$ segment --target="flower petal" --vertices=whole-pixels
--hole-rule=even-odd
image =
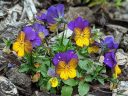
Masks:
[[[73,59],[70,60],[68,64],[70,67],[70,68],[74,68],[75,69],[76,68],[78,63],[78,59],[73,58]]]
[[[20,32],[17,38],[17,41],[24,41],[25,37],[25,33],[24,32]]]
[[[58,17],[64,17],[64,5],[62,4],[58,4],[56,7],[58,15],[60,16]]]
[[[81,38],[75,37],[76,41],[75,39],[77,45],[81,47],[85,46],[84,45],[88,46],[89,44],[89,39],[87,38]]]
[[[75,27],[74,32],[76,36],[81,35],[81,29],[80,28],[76,28]]]
[[[108,67],[113,68],[116,64],[117,63],[115,58],[115,54],[112,50],[112,52],[107,52],[104,56],[104,62]]]
[[[23,57],[25,53],[24,50],[24,46],[21,45],[21,46],[18,52],[17,51],[17,55],[20,57]]]
[[[15,52],[19,51],[19,50],[21,46],[22,45],[18,42],[14,42],[13,47],[13,49]]]
[[[119,66],[118,65],[117,63],[114,69],[115,73],[114,71],[115,77],[116,78],[117,78],[119,74],[120,75],[121,74],[121,70]]]
[[[49,81],[52,87],[57,87],[58,83],[58,79],[55,77],[54,77],[49,80]]]
[[[68,74],[69,78],[73,78],[76,77],[76,70],[72,68],[70,68],[70,71],[69,69]]]
[[[25,47],[25,49],[24,49],[26,53],[28,53],[32,51],[32,45],[30,41],[26,40],[24,45]]]
[[[68,78],[68,72],[66,71],[62,71],[60,75],[60,78],[64,80],[67,80]]]
[[[60,61],[56,68],[56,72],[59,76],[64,70],[66,65],[67,65],[64,61]]]
[[[25,26],[23,29],[24,33],[25,31],[26,39],[29,40],[34,40],[36,37],[36,33],[32,27],[33,26]]]
[[[99,51],[99,47],[95,46],[91,46],[93,47],[88,47],[88,51],[89,55],[91,53],[97,53]]]
[[[89,27],[85,27],[83,31],[84,37],[89,38],[90,38],[90,28]]]

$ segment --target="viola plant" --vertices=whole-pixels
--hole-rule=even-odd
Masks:
[[[65,29],[70,29],[73,33],[70,37],[66,37],[66,35],[65,31],[64,31],[62,36],[58,37],[55,41],[51,43],[50,39],[51,35],[49,31],[53,31],[54,28],[58,30],[61,23],[64,23],[64,5],[60,4],[54,6],[52,6],[44,13],[40,12],[36,17],[38,20],[33,23],[25,25],[22,30],[19,34],[16,41],[13,44],[13,51],[16,52],[16,53],[18,57],[22,57],[23,61],[19,69],[20,72],[30,73],[28,74],[31,75],[32,82],[37,84],[37,86],[39,86],[41,90],[49,92],[52,94],[66,96],[72,96],[76,94],[75,92],[77,88],[78,90],[78,95],[83,96],[87,95],[90,89],[90,85],[93,85],[93,82],[98,82],[102,84],[104,84],[104,82],[108,82],[111,78],[115,77],[114,78],[118,79],[118,77],[121,73],[121,68],[120,70],[119,66],[116,61],[115,53],[119,45],[115,42],[113,37],[108,36],[104,39],[102,38],[103,34],[98,30],[95,27],[91,28],[90,25],[89,21],[85,20],[81,17],[80,16],[73,20],[69,22],[68,21],[67,28]],[[104,58],[103,62],[100,62],[96,59],[92,57],[92,55],[96,57],[103,56],[104,56]],[[113,76],[106,76],[107,74],[107,67],[109,67],[112,72]]]

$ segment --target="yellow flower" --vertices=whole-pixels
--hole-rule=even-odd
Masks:
[[[56,72],[60,77],[61,79],[66,80],[70,78],[72,78],[76,77],[76,69],[78,61],[78,60],[73,58],[73,59],[70,60],[68,64],[67,65],[65,61],[60,61],[56,68]]]
[[[20,34],[19,34],[17,39],[14,43],[13,45],[13,49],[17,54],[19,57],[23,57],[26,51],[26,53],[32,52],[31,51],[32,49],[32,45],[30,41],[29,40],[25,40],[25,33],[24,32],[20,32]]]
[[[55,77],[54,77],[49,80],[49,81],[52,87],[57,87],[58,85],[58,79]]]
[[[32,82],[38,82],[38,81],[40,78],[40,73],[38,72],[35,74],[34,75],[32,78]]]
[[[81,47],[85,46],[83,45],[88,46],[89,45],[90,37],[90,29],[91,28],[87,27],[82,30],[78,28],[75,28],[74,33],[75,31],[75,35],[74,39],[77,45]]]
[[[121,70],[119,66],[118,65],[117,63],[114,69],[114,77],[117,78],[119,74],[120,75],[121,74]]]
[[[93,47],[88,47],[88,51],[89,55],[91,53],[97,53],[99,51],[99,47],[95,46],[91,46]]]

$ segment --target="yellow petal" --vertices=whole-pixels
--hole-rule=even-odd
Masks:
[[[76,70],[72,68],[70,68],[68,72],[68,74],[69,78],[73,78],[76,77]]]
[[[117,65],[119,64],[117,64],[114,69],[115,73],[113,74],[115,74],[115,78],[119,77],[117,76],[121,74],[121,70],[119,66]]]
[[[80,38],[76,40],[76,45],[80,46],[81,47],[85,46],[84,45],[83,42]]]
[[[56,72],[59,76],[61,73],[62,72],[63,72],[66,65],[67,64],[63,61],[60,61],[56,68]]]
[[[27,40],[23,43],[25,44],[24,47],[25,45],[24,49],[26,53],[28,53],[32,51],[32,45],[30,41]]]
[[[84,37],[89,38],[90,38],[90,28],[89,27],[85,27],[83,30]]]
[[[18,42],[14,42],[13,47],[13,51],[15,51],[15,52],[19,51],[21,44]]]
[[[60,75],[60,78],[64,80],[67,80],[68,78],[68,72],[66,71],[62,71]]]
[[[49,80],[49,81],[52,87],[57,87],[58,85],[58,79],[55,77],[54,77]]]
[[[24,32],[20,32],[18,36],[17,41],[21,41],[24,42],[25,38],[25,33]]]
[[[76,44],[81,47],[85,46],[84,45],[88,46],[89,44],[89,39],[87,38],[79,38],[78,40],[77,38]]]
[[[81,29],[79,28],[75,28],[74,31],[76,36],[77,36],[81,34]]]
[[[18,50],[17,54],[19,57],[23,57],[24,55],[24,48],[22,46],[19,51]]]
[[[99,47],[95,46],[91,46],[93,47],[88,47],[88,53],[97,53],[99,51]]]
[[[68,64],[70,67],[70,68],[74,68],[75,69],[77,67],[78,59],[73,58],[73,59],[70,60]]]

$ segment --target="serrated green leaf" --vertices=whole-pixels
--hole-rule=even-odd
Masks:
[[[64,87],[63,85],[61,92],[61,96],[72,96],[72,94],[73,88],[70,86],[65,85]]]
[[[79,83],[78,90],[80,96],[84,96],[88,93],[89,89],[90,89],[89,84],[85,83],[86,82],[82,81]]]
[[[69,79],[67,80],[63,80],[64,83],[70,86],[76,86],[78,83],[78,81],[73,79]]]
[[[30,68],[28,64],[21,64],[20,69],[19,67],[19,72],[28,72]]]

